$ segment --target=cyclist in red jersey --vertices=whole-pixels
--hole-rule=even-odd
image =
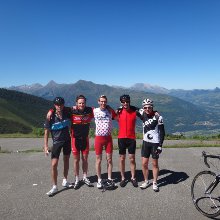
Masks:
[[[121,101],[122,108],[118,109],[117,113],[118,117],[119,130],[118,139],[118,144],[120,157],[119,161],[121,176],[121,180],[120,185],[121,187],[125,187],[127,183],[127,181],[125,178],[125,165],[126,153],[126,149],[128,149],[130,163],[131,177],[131,183],[132,183],[134,187],[138,187],[138,184],[135,177],[136,165],[135,157],[136,145],[136,136],[135,132],[136,118],[137,116],[140,117],[140,115],[137,108],[133,106],[130,105],[130,96],[128,95],[122,95],[120,98],[120,103]]]

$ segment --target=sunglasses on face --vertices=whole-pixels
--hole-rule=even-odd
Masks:
[[[126,103],[130,103],[130,101],[121,101],[121,103],[124,103],[122,104]]]
[[[150,107],[143,107],[143,109],[152,109],[151,105]]]

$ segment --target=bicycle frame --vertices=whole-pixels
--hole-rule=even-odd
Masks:
[[[220,215],[220,189],[216,188],[220,181],[220,174],[216,174],[215,172],[211,171],[200,171],[194,178],[192,182],[191,189],[191,194],[193,203],[198,211],[204,215],[212,218],[217,216]],[[210,166],[207,160],[207,158],[215,158],[220,160],[220,155],[209,155],[205,152],[203,150],[202,155],[204,159],[204,162],[207,167],[210,168]]]
[[[205,194],[211,194],[215,188],[218,184],[219,182],[219,178],[220,180],[219,176],[216,176],[216,178],[210,185],[205,192]],[[210,189],[210,193],[209,191]]]

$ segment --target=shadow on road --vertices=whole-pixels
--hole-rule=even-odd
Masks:
[[[180,172],[164,169],[163,169],[159,171],[158,183],[160,186],[160,187],[172,184],[177,184],[184,181],[190,177],[184,172]],[[112,178],[113,178],[115,183],[117,183],[121,181],[121,177],[120,172],[113,172],[112,174]],[[144,181],[142,170],[136,170],[136,178],[138,182],[140,182]],[[98,182],[97,181],[97,177],[96,175],[88,177],[92,183]],[[126,171],[125,173],[125,177],[128,181],[129,180],[131,179],[131,175],[130,171]],[[149,180],[153,179],[152,170],[149,170]],[[103,173],[102,175],[102,179],[106,179],[108,178],[107,173]]]
[[[164,186],[172,184],[177,184],[184,181],[190,177],[184,172],[178,172],[170,170],[165,169],[161,169],[163,170],[160,170],[159,175],[158,182],[160,186]],[[162,178],[160,177],[163,176]]]

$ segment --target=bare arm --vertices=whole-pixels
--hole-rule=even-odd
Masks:
[[[47,114],[46,119],[49,120],[50,120],[51,117],[54,111],[54,109],[50,109]]]
[[[118,118],[117,112],[110,106],[108,105],[107,104],[106,108],[111,114],[112,112],[112,119],[117,120]]]
[[[50,131],[48,130],[50,129],[45,129],[44,138],[44,150],[45,156],[48,156],[49,154],[48,140]]]

